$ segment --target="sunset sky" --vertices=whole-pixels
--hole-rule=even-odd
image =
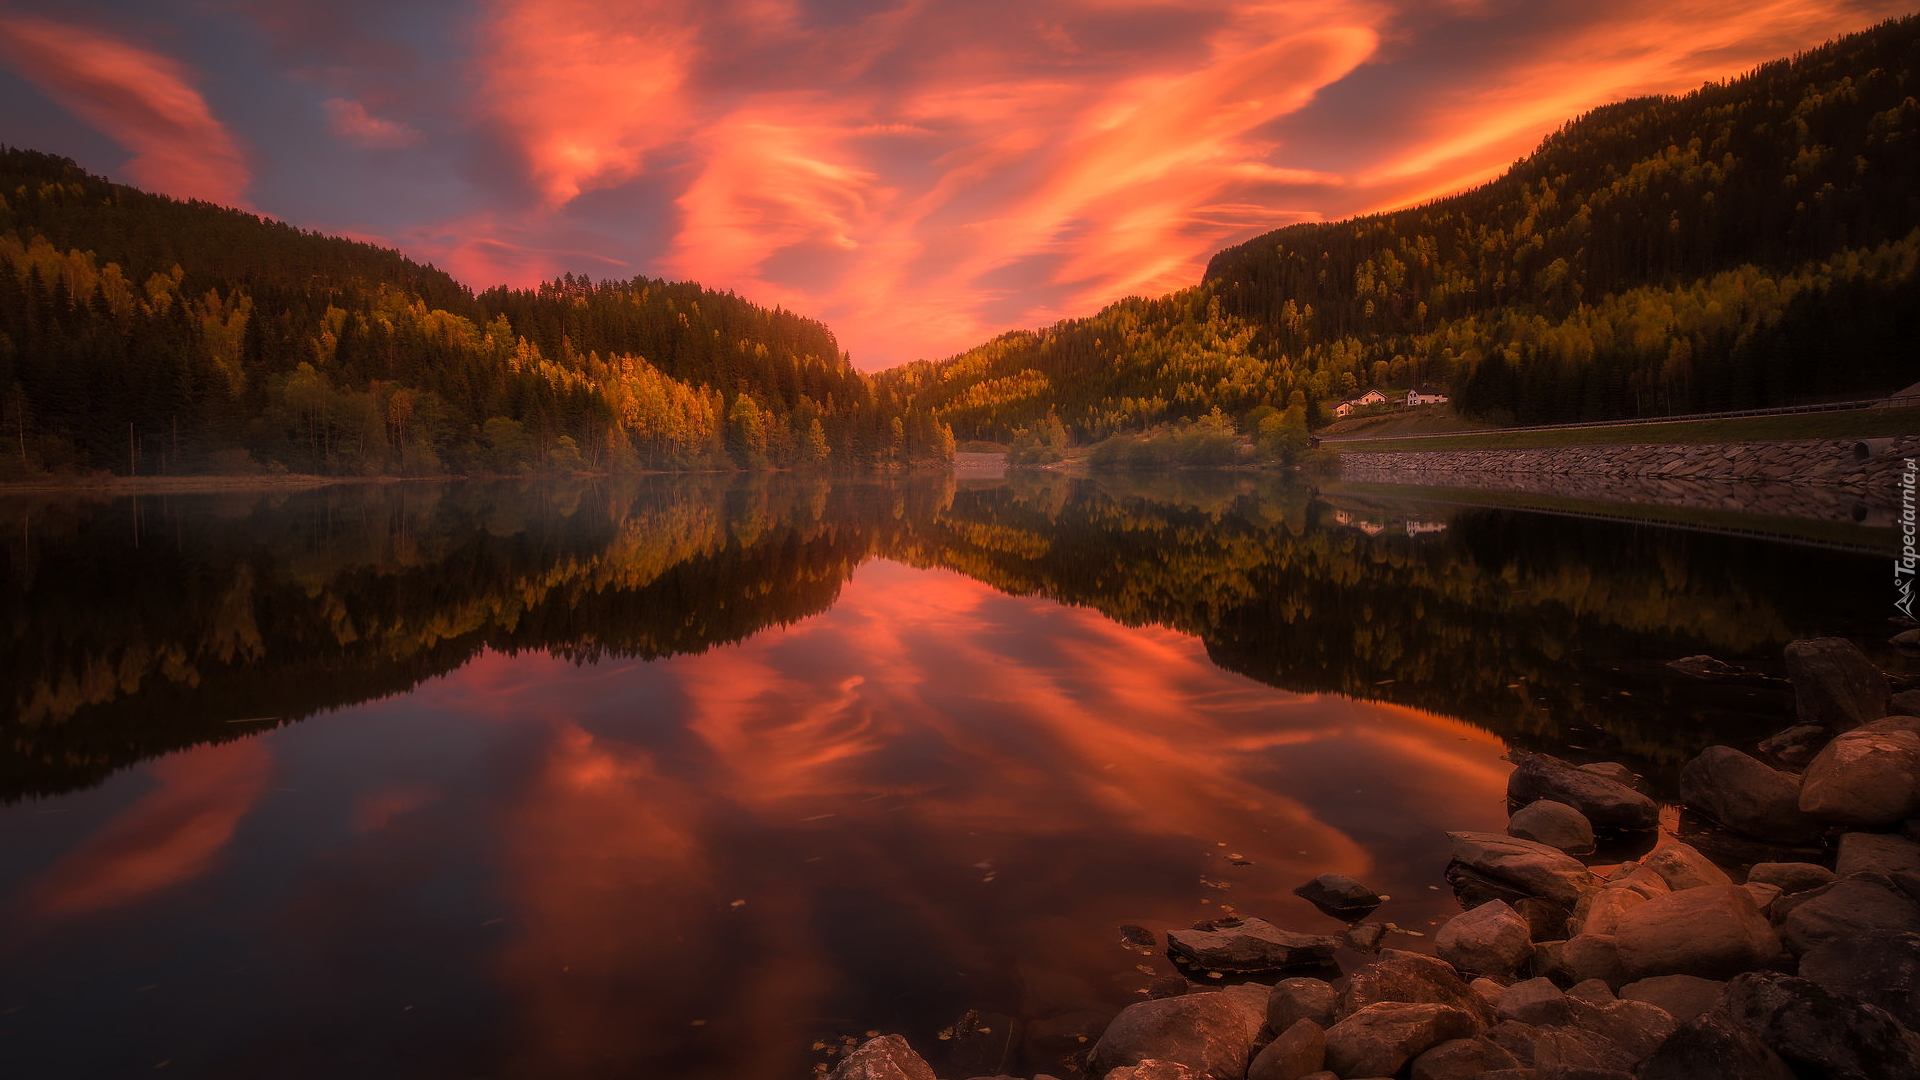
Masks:
[[[151,0],[74,3],[0,5],[0,142],[69,155],[94,172],[161,192],[236,205],[307,227],[380,242],[447,269],[469,285],[528,284],[562,273],[687,278],[826,320],[863,369],[950,354],[1007,329],[1046,324],[1129,294],[1157,294],[1195,283],[1212,251],[1280,225],[1399,206],[1488,179],[1569,117],[1629,95],[1682,91],[1908,11],[1912,0],[1812,3],[1799,0],[1287,0],[1269,4],[1208,0],[637,0]]]

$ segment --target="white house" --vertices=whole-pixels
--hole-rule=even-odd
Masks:
[[[1408,406],[1445,403],[1449,400],[1446,394],[1439,389],[1419,387],[1415,387],[1408,391],[1405,403]]]
[[[1337,418],[1344,418],[1359,408],[1387,403],[1387,398],[1377,390],[1370,389],[1361,394],[1344,399],[1335,406],[1333,410]]]

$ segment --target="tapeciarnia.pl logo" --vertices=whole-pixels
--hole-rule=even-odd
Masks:
[[[1894,561],[1895,607],[1910,619],[1914,617],[1914,587],[1917,564],[1920,564],[1920,552],[1916,552],[1916,479],[1920,469],[1915,458],[1905,458],[1903,471],[1900,475],[1901,489],[1901,513],[1899,522],[1902,544],[1901,551]]]

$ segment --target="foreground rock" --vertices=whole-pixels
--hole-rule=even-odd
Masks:
[[[1334,1023],[1340,1002],[1340,992],[1324,980],[1309,978],[1289,978],[1275,984],[1268,997],[1266,1025],[1270,1032],[1284,1032],[1302,1020],[1310,1020],[1323,1030]]]
[[[1478,878],[1511,891],[1516,899],[1526,896],[1538,896],[1565,907],[1572,907],[1592,881],[1592,876],[1583,863],[1548,845],[1494,833],[1470,832],[1449,832],[1448,836],[1453,841],[1452,862],[1448,869],[1448,880],[1454,883],[1456,867]],[[1460,884],[1455,883],[1456,892],[1462,891]]]
[[[1843,638],[1825,638],[1791,642],[1785,649],[1786,669],[1795,692],[1796,710],[1801,719],[1844,732],[1885,715],[1890,688],[1885,677],[1859,648]]]
[[[1326,873],[1293,890],[1296,895],[1306,899],[1325,914],[1352,922],[1363,919],[1383,903],[1382,897],[1355,879],[1342,874]]]
[[[1798,802],[1800,809],[1820,821],[1862,828],[1884,827],[1920,813],[1920,738],[1902,725],[1871,723],[1838,737],[1817,755],[1808,766]]]
[[[1791,1068],[1754,1033],[1716,1010],[1679,1027],[1636,1071],[1636,1080],[1797,1080]]]
[[[1095,1044],[1091,1059],[1094,1075],[1104,1075],[1117,1068],[1154,1060],[1185,1066],[1196,1080],[1243,1080],[1266,1017],[1266,987],[1236,986],[1217,991],[1137,1003],[1121,1011]]]
[[[1920,906],[1909,896],[1888,881],[1867,875],[1844,879],[1776,901],[1774,915],[1782,941],[1794,955],[1804,955],[1819,946],[1838,938],[1855,937],[1873,931],[1920,932]]]
[[[1716,1007],[1725,989],[1726,982],[1685,975],[1654,976],[1622,986],[1619,996],[1623,1000],[1641,1001],[1657,1006],[1681,1024],[1687,1023]]]
[[[1197,969],[1242,974],[1262,974],[1330,964],[1340,940],[1334,937],[1299,933],[1278,928],[1260,918],[1215,921],[1190,929],[1168,931],[1168,955]]]
[[[1542,799],[1552,800],[1575,808],[1597,829],[1616,831],[1643,831],[1655,828],[1658,822],[1658,808],[1647,796],[1620,782],[1577,768],[1562,760],[1543,754],[1531,754],[1521,760],[1509,778],[1507,793],[1510,801],[1523,806]]]
[[[830,1075],[830,1080],[936,1080],[935,1074],[925,1060],[912,1050],[904,1037],[897,1035],[885,1035],[868,1041],[850,1053]]]
[[[1729,746],[1711,746],[1690,761],[1681,772],[1680,791],[1684,803],[1732,830],[1757,839],[1790,844],[1818,841],[1824,827],[1800,808],[1801,786],[1795,779]]]
[[[1512,815],[1507,826],[1507,835],[1548,845],[1568,854],[1583,854],[1592,852],[1595,847],[1595,835],[1592,825],[1580,811],[1569,805],[1549,799],[1541,799],[1528,804]]]
[[[1800,772],[1831,741],[1835,733],[1825,726],[1805,723],[1791,726],[1759,743],[1760,751],[1784,767]]]
[[[1460,972],[1470,975],[1511,976],[1532,956],[1532,936],[1528,921],[1506,903],[1495,899],[1449,920],[1435,935],[1436,955]]]
[[[1444,1041],[1477,1035],[1481,1025],[1469,1012],[1451,1006],[1431,1003],[1383,1002],[1367,1006],[1342,1020],[1326,1033],[1326,1065],[1341,1077],[1386,1077],[1395,1074],[1414,1057]]]
[[[1383,950],[1375,962],[1353,973],[1342,996],[1338,1016],[1344,1018],[1375,1004],[1386,1003],[1423,1003],[1444,1004],[1468,1012],[1484,1025],[1493,1022],[1493,1009],[1462,980],[1457,971],[1444,961],[1434,957],[1397,950]]]
[[[1623,974],[1630,980],[1675,973],[1717,980],[1767,966],[1781,953],[1781,942],[1768,920],[1761,916],[1750,894],[1739,886],[1702,886],[1650,899],[1621,914],[1615,934]]]
[[[1883,1009],[1911,1030],[1920,1032],[1920,933],[1873,929],[1856,935],[1834,938],[1808,951],[1800,960],[1799,975],[1835,992],[1849,995]]]
[[[1863,1078],[1867,1080],[1912,1080],[1920,1063],[1920,1038],[1883,1010],[1852,997],[1834,993],[1809,980],[1775,973],[1750,973],[1731,980],[1719,1010],[1751,1032],[1795,1069],[1814,1076]]]
[[[1759,883],[1770,884],[1781,889],[1784,894],[1792,894],[1826,885],[1835,880],[1835,874],[1830,870],[1817,864],[1805,863],[1776,863],[1757,863],[1750,868],[1747,879],[1749,884]]]
[[[1321,1070],[1325,1062],[1326,1039],[1324,1030],[1312,1020],[1302,1019],[1287,1029],[1257,1053],[1248,1069],[1247,1080],[1295,1080]]]

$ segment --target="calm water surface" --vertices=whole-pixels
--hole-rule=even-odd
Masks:
[[[987,483],[735,479],[343,488],[293,495],[0,501],[0,600],[8,658],[0,663],[0,1060],[17,1076],[798,1078],[826,1059],[814,1046],[873,1029],[905,1032],[952,1077],[1050,1068],[1170,964],[1121,947],[1119,923],[1166,929],[1235,910],[1308,931],[1337,928],[1289,891],[1327,869],[1353,874],[1393,897],[1377,917],[1420,931],[1457,909],[1440,884],[1441,829],[1499,827],[1510,746],[1630,762],[1663,786],[1694,749],[1769,732],[1789,707],[1778,691],[1708,691],[1667,674],[1663,661],[1698,652],[1772,668],[1784,641],[1821,632],[1884,639],[1886,556],[1651,526],[1324,494],[1229,475],[1099,483],[1048,476]],[[971,1008],[997,1037],[936,1038]]]

